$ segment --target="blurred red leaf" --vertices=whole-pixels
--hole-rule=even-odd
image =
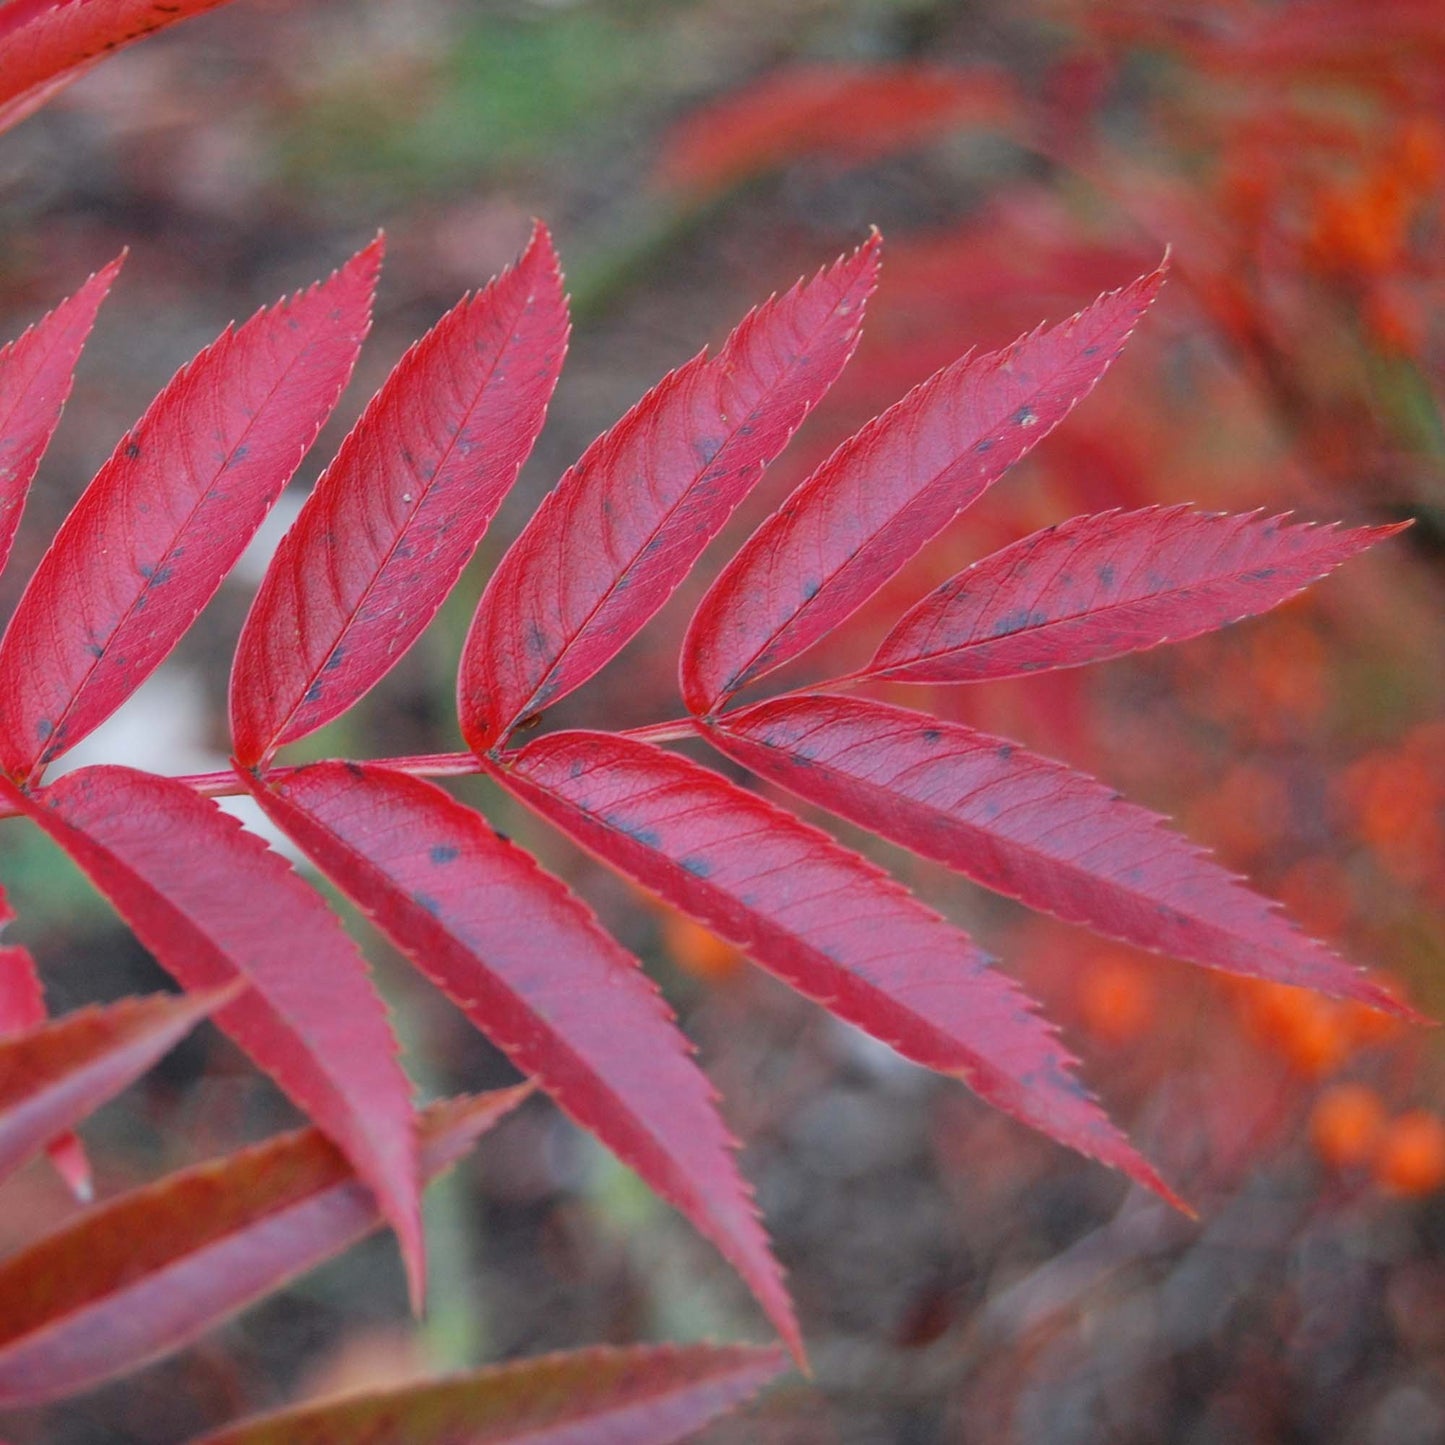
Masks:
[[[204,1017],[236,991],[231,990],[125,999],[106,1006],[81,1009],[13,1036],[0,1037],[0,1180],[9,1174],[132,1082]]]
[[[664,185],[701,192],[716,191],[793,160],[822,154],[858,165],[965,127],[1010,128],[1018,122],[1021,102],[1007,73],[984,65],[963,69],[907,63],[869,66],[810,64],[784,68],[689,113],[668,138],[658,170]]]
[[[0,1406],[30,1405],[64,1397],[168,1353],[370,1233],[383,1222],[372,1194],[357,1180],[342,1154],[319,1132],[310,1128],[180,1172],[87,1211],[74,1222],[0,1263]],[[531,1091],[526,1086],[436,1103],[421,1115],[421,1169],[431,1179],[468,1152],[475,1140]]]
[[[540,1357],[394,1391],[311,1404],[226,1428],[192,1445],[338,1445],[365,1440],[370,1445],[620,1445],[673,1445],[749,1398],[784,1369],[786,1358],[780,1350],[740,1346],[695,1345],[596,1349]]]

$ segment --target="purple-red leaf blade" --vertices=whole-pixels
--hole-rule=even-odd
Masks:
[[[18,945],[0,945],[0,1039],[41,1026],[49,1019],[43,989],[34,959],[27,949]],[[67,1132],[54,1138],[45,1146],[52,1165],[78,1202],[87,1204],[93,1196],[93,1181],[89,1161],[83,1145],[75,1134]],[[15,917],[4,892],[0,889],[0,928],[7,926]]]
[[[81,1009],[17,1035],[0,1038],[0,1180],[7,1176],[126,1087],[224,999],[224,991],[127,999],[106,1006]]]
[[[748,708],[705,730],[710,740],[730,757],[809,801],[1040,910],[1131,944],[1229,972],[1309,988],[1402,1015],[1414,1016],[1369,977],[1296,929],[1268,900],[1256,895],[1189,841],[1165,828],[1160,817],[1126,801],[1091,777],[967,726],[861,698],[801,693]]]
[[[318,1129],[278,1137],[231,1156],[187,1169],[101,1205],[0,1264],[0,1406],[35,1405],[76,1392],[168,1353],[360,1239],[383,1223],[372,1192],[357,1179],[346,1159]],[[430,1180],[464,1155],[479,1136],[531,1091],[525,1086],[433,1104],[419,1119],[421,1171]]]
[[[802,1349],[791,1306],[715,1103],[715,1095],[660,994],[629,953],[607,934],[581,902],[476,814],[427,781],[374,765],[324,763],[298,770],[252,790],[270,815],[512,1061],[713,1241],[746,1282],[795,1354]]]
[[[913,607],[882,643],[865,673],[910,682],[968,682],[1075,666],[1200,635],[1277,606],[1354,555],[1400,531],[1405,524],[1343,530],[1331,525],[1288,525],[1288,517],[1200,512],[1178,506],[1081,516],[1031,535],[973,564]]]
[[[101,469],[60,529],[22,597],[0,644],[0,768],[24,782],[109,716],[166,656],[219,586],[290,477],[339,398],[367,331],[381,248],[378,240],[325,281],[260,313],[236,330],[229,330],[173,377]]]
[[[75,368],[97,314],[124,260],[123,254],[89,278],[79,290],[0,351],[0,571],[8,558],[29,488],[58,423],[73,382]]]
[[[1177,1202],[1070,1072],[1074,1062],[1016,984],[992,968],[987,954],[882,871],[825,834],[697,764],[633,738],[581,732],[551,734],[508,758],[504,779],[520,797],[591,852],[737,945],[796,989],[920,1065],[961,1078],[982,1098],[1070,1147],[1103,1161]]]
[[[97,0],[74,0],[42,7],[24,0],[19,4],[0,7],[0,17],[13,8],[17,16],[0,23],[0,130],[9,127],[30,114],[36,106],[101,58],[163,28],[220,5],[226,0]]]
[[[1099,300],[1061,325],[1035,331],[1001,352],[967,356],[938,372],[842,444],[752,536],[715,581],[692,619],[684,646],[681,683],[689,709],[708,715],[735,692],[807,650],[846,619],[905,564],[911,556],[1057,425],[1106,372],[1164,281],[1162,268]]]
[[[857,344],[864,308],[877,279],[879,239],[875,236],[856,252],[749,313],[712,358],[704,352],[668,376],[590,447],[547,497],[505,557],[483,595],[464,652],[457,693],[463,733],[472,749],[483,753],[514,726],[582,684],[608,662],[665,603],[713,537],[839,375]]]
[[[674,1445],[747,1400],[787,1366],[781,1349],[740,1346],[694,1345],[597,1348],[521,1360],[481,1371],[383,1392],[314,1403],[226,1428],[191,1445],[338,1445],[365,1440],[368,1445],[631,1445]]]
[[[540,224],[518,264],[452,310],[405,355],[345,441],[275,555],[242,632],[232,677],[231,713],[237,760],[248,767],[341,714],[400,660],[445,600],[525,461],[541,429],[567,346],[567,310],[558,265],[547,231]]]
[[[187,989],[209,989],[243,978],[252,985],[242,996],[218,1010],[213,1019],[350,1158],[363,1179],[374,1189],[398,1235],[416,1299],[420,1299],[424,1271],[410,1086],[400,1066],[385,1007],[372,985],[365,960],[321,898],[276,854],[213,803],[175,781],[121,767],[81,768],[32,797],[0,781],[0,788],[62,847],[112,904],[163,966]]]

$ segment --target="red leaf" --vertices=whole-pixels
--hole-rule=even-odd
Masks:
[[[919,1064],[959,1077],[987,1101],[1067,1145],[1109,1163],[1177,1203],[1070,1072],[1072,1060],[1014,983],[991,968],[988,955],[875,866],[779,808],[743,791],[706,768],[638,740],[593,733],[557,733],[541,739],[507,760],[505,781],[519,796],[599,857],[736,944],[795,988]]]
[[[0,17],[13,8],[18,13],[0,25],[0,130],[15,124],[94,62],[162,28],[218,6],[226,0],[100,0],[78,0],[41,7],[27,0],[0,7]]]
[[[72,1223],[0,1264],[0,1406],[34,1405],[72,1394],[176,1349],[243,1308],[367,1235],[382,1222],[372,1193],[355,1178],[345,1159],[317,1130],[304,1130],[178,1173],[86,1212]],[[430,1180],[465,1154],[479,1136],[531,1091],[525,1086],[434,1104],[419,1118],[422,1175]]]
[[[802,1347],[792,1310],[706,1081],[663,999],[632,956],[601,929],[584,905],[479,817],[431,783],[375,765],[321,763],[252,789],[267,812],[524,1073],[534,1076],[572,1118],[596,1135],[715,1244],[741,1275],[796,1355]]]
[[[1364,974],[1294,928],[1270,903],[1247,889],[1193,844],[1162,827],[1160,817],[1127,802],[1094,779],[972,728],[864,699],[802,694],[759,704],[707,729],[708,738],[735,760],[809,800],[1028,905],[1133,944],[1226,971],[1319,990],[1404,1016],[1414,1016]]]
[[[125,999],[107,1006],[82,1009],[13,1037],[0,1038],[0,1180],[128,1086],[224,999],[226,992],[214,992]]]
[[[110,715],[165,657],[216,590],[286,483],[341,394],[366,333],[381,250],[379,240],[324,282],[226,332],[171,380],[86,489],[32,578],[0,643],[0,767],[23,783]]]
[[[966,126],[1006,126],[1018,119],[1019,97],[1006,72],[982,66],[964,70],[912,63],[888,65],[874,63],[863,65],[810,64],[787,66],[686,116],[669,138],[659,171],[667,184],[701,192],[718,190],[798,158],[827,154],[856,165],[916,146]]]
[[[0,570],[7,561],[29,487],[56,427],[71,389],[75,367],[98,311],[124,259],[123,254],[87,280],[81,288],[0,352]]]
[[[702,353],[661,381],[565,474],[501,562],[482,599],[465,647],[458,692],[463,735],[475,752],[485,752],[519,722],[579,686],[611,659],[662,606],[736,507],[837,377],[856,346],[865,303],[877,279],[879,240],[876,236],[852,255],[747,315],[713,359]]]
[[[519,264],[474,297],[463,301],[409,351],[367,408],[284,539],[264,579],[240,639],[231,686],[231,715],[238,762],[248,767],[341,714],[397,663],[441,606],[524,463],[544,420],[566,348],[567,314],[555,255],[545,228],[539,225]]]
[[[711,587],[692,620],[684,646],[682,678],[687,705],[697,714],[708,715],[733,693],[805,651],[848,617],[934,535],[1060,422],[1106,371],[1162,284],[1163,268],[1107,295],[1070,320],[1022,338],[1002,352],[966,356],[931,377],[840,446],[749,539]]]
[[[214,1019],[341,1148],[376,1193],[398,1234],[417,1301],[425,1278],[409,1085],[399,1065],[384,1006],[370,982],[366,963],[331,911],[283,860],[211,802],[176,781],[115,766],[77,770],[32,797],[0,781],[2,791],[63,847],[165,967],[187,989],[208,989],[244,977],[253,986]]]
[[[612,1445],[674,1445],[745,1401],[783,1370],[786,1358],[780,1350],[741,1346],[694,1345],[591,1349],[516,1361],[503,1366],[383,1392],[314,1403],[223,1429],[191,1445],[328,1445],[364,1441],[369,1445]]]
[[[48,1017],[43,990],[33,957],[25,947],[0,945],[0,1039],[44,1025]],[[81,1142],[74,1134],[64,1133],[48,1142],[46,1150],[52,1165],[78,1202],[87,1203],[93,1196],[93,1183],[89,1162]],[[4,893],[0,889],[0,928],[7,926],[15,916]]]
[[[945,583],[906,614],[881,645],[865,673],[909,682],[964,682],[1074,666],[1199,635],[1276,606],[1353,555],[1403,529],[1406,524],[1341,531],[1334,526],[1286,525],[1286,517],[1200,513],[1183,506],[1077,517],[1026,538],[978,562]]]

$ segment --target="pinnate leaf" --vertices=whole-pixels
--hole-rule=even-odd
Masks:
[[[13,0],[0,8],[0,131],[19,122],[59,89],[98,60],[165,27],[218,6],[226,0],[58,0],[49,4]]]
[[[469,1374],[377,1394],[316,1403],[223,1429],[194,1445],[439,1445],[674,1445],[749,1398],[785,1368],[786,1356],[776,1348],[696,1345],[590,1349],[523,1360]]]
[[[715,1096],[663,999],[632,956],[608,935],[578,899],[472,811],[423,779],[375,765],[324,762],[252,786],[265,810],[509,1058],[705,1234],[738,1271],[796,1355],[802,1350],[791,1306],[714,1102]]]
[[[1105,373],[1162,284],[1162,268],[1109,295],[1061,325],[1035,331],[1001,352],[965,356],[928,379],[840,446],[748,540],[707,592],[692,621],[684,646],[681,682],[689,708],[708,715],[736,691],[799,655],[838,626],[903,566],[913,554],[1056,426]]]
[[[109,716],[165,657],[209,600],[286,484],[341,394],[366,333],[382,247],[379,240],[322,283],[228,330],[175,376],[118,446],[66,519],[23,595],[0,645],[0,768],[24,782]]]
[[[30,484],[57,425],[72,385],[75,368],[100,306],[105,299],[124,259],[123,254],[94,275],[74,294],[0,351],[0,570],[8,558]]]
[[[237,760],[246,767],[341,714],[399,661],[440,607],[529,454],[543,422],[565,353],[568,325],[557,262],[547,230],[539,225],[519,264],[453,310],[406,354],[343,444],[275,555],[243,630],[232,677],[231,713]]]
[[[102,1007],[81,1009],[12,1037],[0,1037],[0,1180],[126,1087],[235,990],[130,998]]]
[[[697,764],[636,739],[580,732],[553,734],[508,757],[505,780],[519,796],[599,857],[728,939],[807,996],[925,1067],[958,1076],[985,1100],[1075,1149],[1111,1164],[1173,1201],[1172,1196],[1070,1072],[1073,1061],[1018,987],[992,968],[987,954],[879,869],[819,831]]]
[[[1158,816],[1126,801],[1094,779],[973,728],[861,698],[798,693],[729,715],[706,732],[715,745],[746,767],[833,812],[1032,907],[1134,945],[1230,972],[1313,989],[1402,1015],[1411,1013],[1363,973],[1299,931],[1265,899],[1253,893],[1190,842],[1166,829]]]
[[[224,1319],[364,1237],[383,1222],[372,1193],[356,1178],[345,1157],[317,1130],[310,1129],[276,1138],[231,1156],[185,1170],[104,1204],[0,1264],[0,1406],[32,1405],[69,1395],[180,1347]],[[468,1152],[475,1140],[530,1092],[525,1086],[434,1104],[420,1116],[420,1165],[425,1178],[435,1177]]]
[[[175,780],[110,765],[74,771],[33,797],[0,781],[1,789],[69,854],[164,966],[187,990],[211,989],[244,977],[252,987],[216,1013],[215,1021],[341,1149],[378,1197],[397,1232],[417,1301],[424,1277],[410,1085],[401,1069],[383,1003],[373,988],[365,961],[327,906],[280,858],[217,806]]]
[[[660,382],[570,468],[507,553],[484,593],[465,647],[457,694],[463,734],[474,751],[484,752],[512,727],[582,684],[611,659],[662,606],[730,515],[841,372],[857,343],[865,305],[877,279],[879,239],[875,236],[855,253],[751,312],[712,358],[703,352]]]
[[[1334,526],[1290,525],[1284,516],[1206,514],[1181,506],[1077,517],[1029,536],[978,562],[945,583],[907,613],[881,645],[865,673],[911,682],[965,682],[1074,666],[1199,635],[1276,606],[1357,553],[1403,529],[1401,525],[1341,530]]]

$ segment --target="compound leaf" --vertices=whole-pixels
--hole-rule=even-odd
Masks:
[[[972,728],[866,699],[802,693],[760,704],[705,730],[720,750],[764,777],[833,812],[1032,907],[1141,947],[1238,974],[1306,987],[1399,1014],[1411,1013],[1360,971],[1300,932],[1266,900],[1252,892],[1191,843],[1162,826],[1163,820],[1081,773]]]
[[[398,1233],[416,1300],[420,1300],[424,1271],[410,1086],[402,1071],[383,1002],[374,990],[364,959],[327,906],[278,855],[213,803],[174,780],[107,765],[72,772],[32,797],[0,781],[0,787],[71,856],[169,972],[187,989],[213,989],[243,976],[252,987],[215,1013],[215,1020],[340,1147],[378,1197]]]
[[[1167,1197],[1174,1199],[1070,1072],[1073,1061],[1018,987],[991,967],[987,954],[879,869],[817,830],[697,764],[634,738],[577,732],[552,734],[507,757],[504,779],[519,796],[599,857],[737,945],[798,990],[921,1065],[957,1076],[987,1101],[1065,1144],[1107,1162]]]
[[[522,1071],[535,1078],[578,1123],[590,1130],[710,1239],[737,1270],[795,1353],[802,1348],[791,1306],[704,1074],[698,1069],[667,1005],[633,957],[607,934],[581,902],[476,814],[425,780],[375,765],[322,762],[252,786],[265,810]]]
[[[1095,385],[1122,347],[1164,280],[1162,267],[1051,329],[1039,329],[1001,352],[966,356],[929,378],[840,446],[749,539],[709,589],[691,622],[684,645],[681,684],[690,710],[708,716],[738,690],[799,655],[843,622],[922,546],[1056,426]]]
[[[367,1235],[383,1222],[372,1193],[356,1177],[346,1159],[317,1129],[307,1129],[180,1172],[86,1212],[71,1223],[0,1264],[0,1406],[34,1405],[69,1395],[181,1347],[208,1329]],[[525,1086],[432,1104],[419,1118],[421,1171],[430,1180],[461,1158],[481,1135],[531,1091]]]
[[[967,682],[1074,666],[1196,636],[1279,605],[1350,557],[1401,530],[1403,525],[1341,530],[1335,526],[1289,525],[1286,516],[1206,514],[1180,505],[1078,517],[1036,533],[977,562],[942,585],[907,613],[880,646],[865,674],[912,682]]]
[[[218,587],[285,485],[340,396],[366,333],[382,248],[379,239],[327,280],[229,330],[173,377],[86,489],[31,578],[0,645],[0,768],[25,783],[113,712],[165,657]]]
[[[713,537],[838,376],[857,344],[865,303],[877,280],[879,239],[875,236],[855,253],[748,314],[713,358],[703,352],[661,381],[567,471],[503,559],[483,596],[465,647],[457,692],[463,733],[473,751],[484,752],[516,725],[579,686],[615,656],[668,599]]]
[[[237,760],[248,767],[341,714],[399,661],[440,607],[523,465],[541,428],[565,355],[568,326],[560,274],[547,230],[539,225],[517,266],[453,309],[405,355],[340,448],[270,564],[241,635],[231,684],[231,713]]]

